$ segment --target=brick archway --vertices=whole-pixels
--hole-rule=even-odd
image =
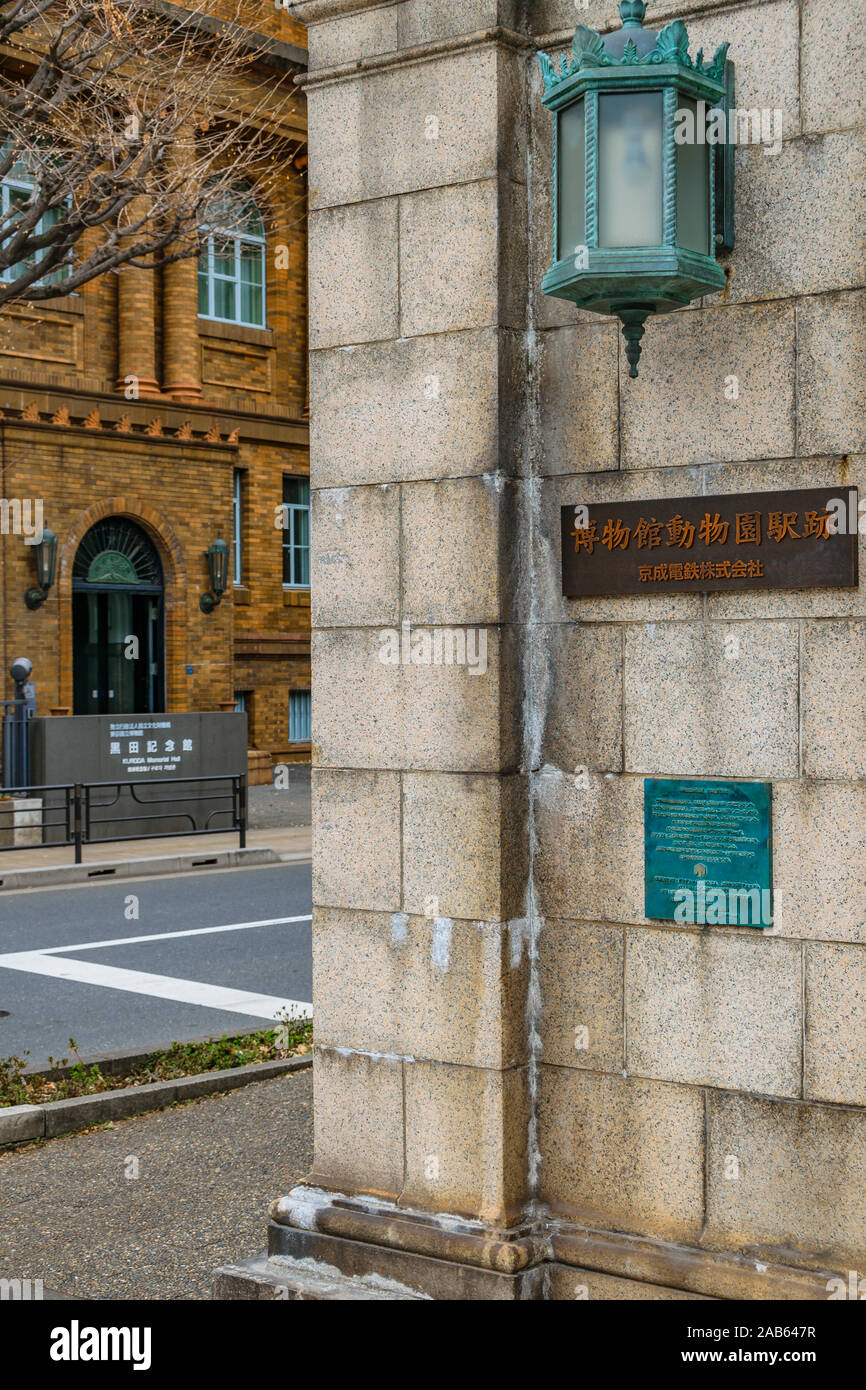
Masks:
[[[183,676],[186,648],[187,600],[187,574],[182,549],[170,524],[162,513],[136,497],[113,497],[94,504],[74,520],[59,550],[58,561],[57,594],[59,604],[60,704],[73,708],[73,651],[72,576],[75,557],[82,539],[94,524],[108,516],[124,516],[141,526],[155,543],[162,563],[164,582],[166,710],[184,709],[182,701],[186,686]]]

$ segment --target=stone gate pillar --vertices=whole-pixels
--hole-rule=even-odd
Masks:
[[[519,419],[525,387],[527,177],[523,87],[527,46],[511,3],[379,5],[366,0],[317,0],[291,7],[309,25],[311,426],[313,503],[315,1160],[307,1185],[275,1203],[270,1253],[318,1260],[351,1275],[377,1275],[436,1297],[528,1297],[539,1276],[521,1222],[532,1187],[530,1020],[531,936],[527,878],[527,794],[522,770],[521,529],[517,481],[523,465]]]
[[[721,4],[687,19],[693,50],[731,43],[739,108],[766,113],[780,137],[766,148],[736,148],[735,244],[724,291],[650,323],[638,379],[631,378],[618,323],[540,293],[552,256],[552,128],[535,49],[569,55],[576,22],[618,29],[609,1],[309,0],[292,8],[309,26],[311,397],[313,528],[315,1162],[305,1183],[273,1204],[269,1259],[221,1275],[221,1296],[817,1300],[866,1290],[866,876],[865,532],[859,529],[860,581],[810,586],[806,567],[767,589],[640,591],[636,545],[633,591],[563,592],[562,508],[629,505],[658,526],[698,498],[710,511],[742,499],[744,515],[797,516],[803,489],[821,489],[823,506],[866,487],[866,415],[862,401],[863,241],[852,221],[850,187],[865,177],[859,90],[837,81],[844,45],[835,2]],[[651,900],[655,841],[647,821],[660,780],[697,808],[707,788],[756,795],[772,817],[773,919],[663,916]],[[713,819],[697,817],[704,843],[714,848]],[[749,882],[737,866],[723,871],[728,888]]]

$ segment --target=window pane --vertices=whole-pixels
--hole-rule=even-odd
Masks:
[[[235,284],[231,281],[214,279],[214,313],[216,317],[232,320],[236,319],[235,300]]]
[[[235,279],[235,262],[233,248],[222,242],[214,245],[214,275],[231,279]]]
[[[34,183],[34,170],[38,168],[38,164],[34,159],[33,155],[17,158],[9,173],[10,179],[30,184]]]
[[[9,210],[14,213],[19,206],[26,202],[30,194],[30,190],[24,190],[6,185],[6,191],[8,196]],[[29,267],[29,262],[23,261],[11,266],[4,272],[4,279],[12,282],[25,272]]]
[[[262,291],[260,287],[242,282],[240,287],[241,291],[241,321],[252,325],[263,326],[263,320]]]
[[[599,98],[599,244],[604,247],[661,245],[662,239],[662,92],[634,92],[627,94],[603,94]]]
[[[310,518],[309,509],[293,509],[293,543],[297,546],[309,546],[309,522]]]
[[[263,281],[263,271],[264,249],[260,246],[241,242],[241,254],[240,258],[241,272],[241,279],[255,285],[261,285]]]
[[[296,505],[309,506],[309,479],[283,475],[283,502]]]
[[[202,257],[199,262],[198,283],[198,313],[201,315],[208,315],[209,311],[208,285],[207,264],[206,257]]]
[[[310,488],[308,479],[283,475],[284,519],[283,548],[283,582],[288,585],[310,587],[310,513],[309,508]]]
[[[309,742],[311,738],[311,691],[289,691],[289,742]]]
[[[252,201],[248,198],[242,229],[252,236],[264,237],[264,226],[260,214]]]
[[[304,587],[309,587],[310,583],[310,553],[308,548],[301,548],[295,550],[295,584]]]
[[[677,243],[680,247],[710,255],[709,238],[709,149],[706,143],[706,108],[702,101],[700,109],[704,118],[704,131],[697,130],[699,109],[696,102],[690,98],[680,97],[680,109],[689,109],[692,118],[685,128],[695,132],[696,139],[690,143],[676,144],[677,177]]]

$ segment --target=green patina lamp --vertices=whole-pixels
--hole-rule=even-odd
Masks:
[[[636,378],[645,321],[652,314],[670,312],[725,286],[726,278],[715,251],[733,247],[733,150],[728,141],[716,144],[733,103],[733,68],[724,43],[706,65],[701,52],[690,58],[686,26],[678,19],[657,32],[644,28],[645,0],[621,0],[622,28],[605,37],[580,24],[574,34],[571,60],[563,58],[558,70],[547,54],[539,54],[545,85],[544,103],[554,115],[554,263],[541,282],[544,292],[622,321],[631,376]]]
[[[205,554],[208,563],[211,591],[202,595],[199,600],[201,611],[209,615],[219,605],[227,587],[229,562],[229,547],[218,532],[217,539],[211,543]]]
[[[56,562],[58,542],[55,534],[49,528],[44,528],[39,542],[33,548],[34,565],[36,573],[37,585],[28,589],[25,595],[25,603],[31,611],[35,610],[45,601],[48,592],[54,583],[56,571]]]

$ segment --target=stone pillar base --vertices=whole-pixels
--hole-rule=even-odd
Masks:
[[[214,1279],[212,1299],[224,1301],[263,1301],[282,1300],[289,1301],[404,1300],[421,1301],[424,1296],[411,1291],[346,1276],[326,1265],[314,1266],[311,1261],[273,1260],[264,1255],[218,1269]]]
[[[498,1301],[538,1299],[543,1297],[545,1245],[533,1222],[502,1230],[477,1221],[449,1215],[436,1216],[400,1209],[391,1202],[368,1196],[348,1197],[303,1184],[272,1204],[266,1256],[221,1269],[215,1275],[214,1298],[332,1298],[368,1296],[424,1299]]]
[[[710,1251],[622,1233],[595,1231],[548,1217],[502,1230],[458,1217],[405,1211],[373,1197],[349,1197],[302,1185],[272,1204],[267,1254],[217,1270],[213,1288],[214,1299],[430,1299],[440,1301],[705,1300],[823,1301],[844,1279],[845,1270],[786,1265],[732,1252]]]
[[[287,1228],[271,1222],[269,1233],[269,1254],[216,1271],[212,1297],[226,1300],[279,1298],[309,1300],[382,1298],[451,1301],[523,1301],[543,1298],[544,1268],[541,1264],[512,1275],[453,1260],[447,1260],[362,1241]]]

